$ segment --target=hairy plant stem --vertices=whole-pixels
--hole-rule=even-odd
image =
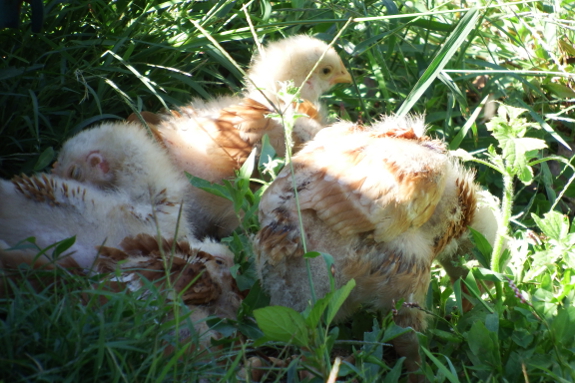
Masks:
[[[504,185],[501,209],[501,215],[499,218],[499,222],[491,260],[491,269],[495,272],[500,273],[501,265],[501,258],[504,242],[507,236],[509,223],[512,211],[513,187],[513,181],[514,177],[506,169],[502,172]],[[502,282],[495,282],[496,296],[498,300],[503,299],[503,289]]]
[[[491,269],[499,274],[500,270],[501,257],[504,243],[507,233],[512,211],[513,187],[513,175],[504,170],[503,175],[504,189],[502,199],[501,214],[498,227],[497,234],[493,248],[493,251],[491,261]]]

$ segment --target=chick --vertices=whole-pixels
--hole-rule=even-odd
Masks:
[[[254,148],[259,145],[264,134],[269,136],[270,142],[280,156],[285,156],[284,124],[267,116],[290,107],[295,112],[308,115],[297,119],[293,133],[293,141],[297,147],[312,138],[324,125],[324,117],[318,102],[320,95],[337,83],[351,82],[351,77],[334,49],[317,39],[302,34],[271,43],[255,58],[245,80],[248,88],[240,97],[223,97],[208,101],[196,100],[174,113],[166,113],[161,122],[154,124],[154,119],[147,116],[145,121],[151,121],[154,134],[160,137],[178,168],[195,176],[217,183],[234,177],[235,173],[244,163]],[[231,202],[198,189],[191,187],[192,199],[196,203],[190,206],[192,216],[201,218],[196,221],[204,223],[198,233],[227,236],[239,223],[233,211]],[[293,79],[296,86],[303,84],[301,96],[305,101],[288,105],[278,94],[283,83]],[[304,79],[319,60],[319,65],[304,84]],[[325,57],[319,59],[325,51]]]
[[[213,242],[198,242],[176,241],[157,238],[146,233],[123,238],[118,247],[98,246],[91,251],[100,255],[95,264],[92,273],[103,277],[94,286],[94,290],[122,292],[128,289],[145,295],[149,294],[144,279],[152,283],[161,294],[168,294],[167,299],[174,300],[178,295],[192,311],[191,317],[196,332],[200,337],[200,345],[205,347],[209,345],[210,337],[218,337],[219,334],[209,329],[205,321],[208,316],[218,316],[224,318],[234,318],[241,301],[237,286],[230,272],[233,262],[233,255],[226,246]],[[6,279],[18,280],[23,277],[19,266],[26,264],[37,270],[44,270],[42,275],[27,274],[28,281],[34,287],[40,289],[55,281],[54,276],[49,274],[56,269],[63,269],[83,277],[88,276],[72,258],[68,257],[54,261],[32,249],[8,249],[6,242],[0,241],[0,280],[0,297],[6,297],[10,292],[10,285]],[[191,336],[190,329],[180,331],[180,338],[187,338]],[[103,304],[107,302],[106,296],[102,295],[98,301]],[[91,297],[86,292],[83,297],[86,302]]]
[[[71,249],[73,257],[81,267],[90,267],[97,254],[94,247],[104,244],[117,247],[125,237],[142,233],[154,235],[158,232],[167,238],[178,237],[193,239],[193,234],[185,215],[180,220],[180,208],[189,184],[181,173],[175,170],[165,151],[138,126],[125,124],[107,124],[82,132],[65,143],[52,174],[15,177],[12,181],[0,180],[0,238],[12,246],[25,238],[34,236],[38,246],[45,247],[71,236],[76,236],[76,241]]]
[[[92,184],[100,189],[127,195],[135,206],[155,206],[162,209],[156,211],[154,218],[163,230],[170,229],[165,234],[171,238],[179,218],[178,231],[184,236],[193,234],[192,220],[187,218],[185,209],[181,219],[179,219],[181,205],[187,198],[189,183],[183,174],[175,168],[166,150],[136,124],[118,123],[106,123],[82,132],[65,142],[53,167],[52,173],[64,178],[69,178],[84,183]]]
[[[279,93],[282,87],[282,83],[292,80],[295,86],[299,87],[303,84],[300,95],[302,99],[315,103],[319,100],[321,95],[330,90],[332,86],[338,83],[351,83],[351,77],[338,54],[333,48],[329,48],[323,41],[306,35],[295,35],[269,44],[258,54],[254,56],[245,82],[247,87],[246,96],[270,107],[268,99],[280,107],[283,101]],[[314,70],[308,80],[304,81],[313,68]],[[324,57],[320,61],[320,57],[325,53]],[[267,99],[263,96],[260,90],[264,93]],[[314,69],[315,63],[320,62]]]
[[[154,236],[142,234],[133,237],[125,238],[118,248],[102,247],[95,270],[115,276],[109,281],[127,287],[132,291],[140,291],[144,287],[143,278],[151,282],[161,291],[168,291],[168,298],[173,299],[179,295],[192,311],[192,318],[196,332],[200,337],[201,345],[208,347],[210,337],[219,337],[215,331],[210,331],[204,319],[213,315],[225,318],[234,318],[241,301],[238,288],[230,272],[233,262],[233,255],[229,249],[221,244],[208,241],[191,244],[185,241],[161,240],[161,245]],[[190,337],[191,333],[185,329],[178,334],[181,339]]]
[[[286,166],[262,196],[259,208],[260,230],[254,240],[256,266],[264,288],[270,295],[272,304],[288,306],[301,311],[307,306],[312,294],[307,279],[304,249],[298,216],[294,183],[301,212],[307,251],[317,251],[331,254],[334,258],[336,288],[354,278],[356,285],[335,319],[344,319],[364,303],[386,312],[392,309],[395,302],[402,300],[422,306],[429,285],[431,264],[450,242],[461,237],[475,217],[477,188],[471,174],[449,155],[443,142],[424,136],[424,124],[421,118],[385,117],[371,128],[343,122],[322,130],[293,159],[294,179]],[[405,364],[409,372],[417,370],[421,361],[416,334],[410,333],[395,339],[393,343],[399,355],[406,356]],[[399,310],[395,320],[398,325],[424,331],[426,324],[424,312],[410,305]],[[319,298],[331,290],[325,262],[319,257],[310,260],[314,286]],[[410,379],[417,382],[418,376],[412,375]]]

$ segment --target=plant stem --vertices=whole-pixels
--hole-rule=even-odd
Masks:
[[[506,169],[503,174],[504,189],[502,199],[501,214],[499,222],[491,260],[491,269],[499,274],[500,270],[501,254],[503,250],[504,244],[507,234],[512,211],[513,187],[513,176]]]

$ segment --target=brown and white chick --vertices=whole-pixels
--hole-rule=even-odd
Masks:
[[[155,286],[160,294],[164,294],[169,301],[179,297],[192,310],[191,319],[200,341],[200,346],[209,347],[211,337],[216,337],[220,335],[208,328],[205,319],[210,316],[218,316],[222,318],[234,318],[241,301],[238,289],[229,269],[233,266],[233,253],[223,244],[208,241],[193,243],[169,240],[147,234],[125,237],[116,247],[105,246],[97,247],[99,255],[92,272],[103,278],[94,285],[94,290],[100,290],[119,293],[128,290],[145,296],[151,293],[146,288],[145,279]],[[11,294],[11,285],[8,280],[17,281],[25,276],[34,288],[41,289],[56,281],[54,271],[59,268],[81,276],[88,276],[71,257],[51,261],[47,255],[39,255],[37,249],[12,249],[4,242],[0,240],[0,297],[5,297]],[[35,270],[42,270],[43,274],[30,273],[23,275],[20,268],[24,264]],[[181,328],[178,336],[182,339],[192,337],[190,329]],[[106,295],[102,295],[99,300],[103,304],[107,302]],[[91,299],[88,292],[82,297],[86,300]]]
[[[233,254],[225,245],[208,241],[191,244],[185,241],[161,240],[161,245],[155,237],[145,234],[141,234],[134,237],[125,238],[120,244],[118,248],[102,247],[96,265],[96,272],[107,273],[111,276],[108,282],[116,285],[114,290],[124,290],[127,286],[129,290],[142,292],[144,278],[149,281],[160,291],[166,291],[168,299],[173,300],[178,295],[192,311],[191,319],[202,346],[210,346],[209,338],[220,336],[209,329],[205,320],[209,316],[218,316],[222,318],[234,318],[241,302],[239,291],[229,269],[233,266]],[[189,338],[192,334],[187,330],[180,329],[179,339]]]
[[[28,237],[36,237],[37,246],[46,247],[71,236],[76,236],[75,244],[71,247],[72,256],[81,267],[90,267],[97,255],[96,247],[101,245],[118,246],[125,237],[142,233],[155,234],[159,233],[168,238],[176,236],[193,239],[191,230],[185,216],[179,220],[180,206],[185,198],[188,184],[181,173],[175,170],[164,149],[136,125],[108,123],[82,132],[65,143],[53,173],[14,177],[11,181],[0,179],[0,238],[11,246]]]
[[[370,128],[343,122],[322,130],[293,158],[294,180],[288,166],[284,168],[263,195],[259,207],[260,230],[254,240],[256,266],[264,288],[270,295],[272,304],[288,306],[301,311],[309,304],[311,293],[307,278],[304,250],[330,253],[334,259],[336,287],[340,287],[354,278],[356,285],[338,314],[337,319],[344,319],[361,305],[369,305],[387,312],[399,301],[411,302],[423,307],[430,280],[431,264],[450,242],[462,236],[475,216],[477,187],[474,183],[472,173],[467,171],[454,159],[450,157],[444,143],[424,136],[424,122],[420,118],[385,117]],[[411,372],[419,368],[420,359],[417,337],[413,332],[394,339],[396,351],[406,358],[406,368]],[[314,287],[319,298],[330,291],[328,271],[322,257],[310,259]],[[426,328],[425,313],[410,305],[401,309],[395,319],[399,325],[421,331]],[[306,247],[303,245],[294,190],[294,181],[302,217]],[[418,382],[418,375],[411,375],[410,380]]]
[[[235,173],[244,163],[254,148],[259,145],[265,133],[269,136],[270,142],[280,156],[285,156],[284,125],[277,120],[267,118],[269,114],[286,109],[286,103],[278,94],[283,83],[292,80],[296,86],[304,84],[300,96],[306,101],[287,106],[309,116],[297,118],[293,131],[293,142],[298,146],[309,140],[323,127],[325,122],[319,107],[319,97],[337,83],[351,82],[351,77],[335,50],[320,40],[304,35],[298,35],[268,44],[254,59],[245,81],[247,86],[246,91],[239,97],[223,97],[208,101],[196,100],[174,112],[165,114],[162,121],[153,127],[155,136],[159,136],[179,169],[217,184],[234,177]],[[228,235],[239,223],[230,202],[195,188],[191,188],[195,204],[190,206],[193,217],[203,217],[197,221],[205,223],[199,231],[220,236]],[[305,78],[311,72],[310,78],[304,83]],[[319,60],[317,67],[311,71]]]

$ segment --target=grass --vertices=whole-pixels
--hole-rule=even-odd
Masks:
[[[124,119],[135,110],[155,111],[201,97],[237,93],[242,87],[242,74],[195,24],[199,25],[245,70],[255,46],[249,20],[260,40],[271,40],[295,33],[313,34],[328,41],[341,32],[336,47],[355,80],[351,86],[338,86],[326,99],[331,116],[369,123],[383,113],[425,113],[430,134],[444,139],[452,149],[471,154],[479,183],[506,201],[511,253],[500,262],[491,257],[490,249],[478,246],[474,259],[487,259],[487,265],[477,261],[467,280],[452,285],[441,269],[434,269],[426,307],[432,313],[428,332],[419,335],[425,364],[424,373],[430,381],[573,382],[575,299],[575,228],[571,224],[573,215],[572,154],[565,146],[574,140],[575,60],[574,2],[568,1],[541,1],[456,3],[369,1],[336,1],[170,2],[121,0],[115,2],[47,1],[42,32],[31,33],[27,4],[23,4],[20,29],[0,29],[0,177],[49,169],[63,141],[84,128],[105,119]],[[382,318],[367,311],[347,323],[329,327],[304,320],[303,332],[314,347],[306,350],[279,341],[257,341],[263,334],[252,318],[254,310],[268,305],[256,285],[233,322],[216,324],[225,335],[214,356],[182,343],[171,356],[164,353],[167,344],[174,344],[172,325],[190,326],[185,305],[164,301],[160,293],[140,299],[130,294],[111,294],[96,290],[87,280],[63,274],[53,286],[35,293],[28,285],[17,286],[14,297],[0,301],[0,379],[6,382],[33,381],[199,381],[236,381],[246,360],[255,355],[295,358],[282,367],[270,367],[269,381],[301,381],[298,369],[319,371],[323,382],[334,366],[334,355],[354,352],[356,363],[342,362],[338,369],[341,381],[406,381],[401,374],[401,360],[396,360],[385,343],[399,332],[388,315]],[[255,282],[247,236],[258,228],[254,215],[228,241],[240,261],[238,283],[249,287]],[[517,129],[490,126],[497,115],[495,102],[525,109],[524,114],[513,116]],[[477,305],[467,314],[458,310],[462,283],[472,292],[489,281],[497,287],[472,297]],[[230,187],[238,205],[250,210],[257,201],[245,179]],[[538,139],[547,146],[509,149],[505,144],[521,138]],[[102,306],[97,298],[102,294],[110,299]]]

